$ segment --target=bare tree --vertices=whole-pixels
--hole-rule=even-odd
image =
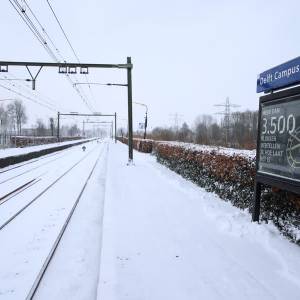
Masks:
[[[192,142],[193,140],[193,133],[191,129],[189,127],[185,121],[182,126],[179,130],[177,134],[177,138],[179,141],[186,142]]]
[[[54,118],[52,117],[49,119],[50,125],[51,136],[54,136],[54,131],[55,127],[54,122]]]
[[[7,109],[9,116],[14,124],[14,126],[16,129],[18,135],[21,135],[22,127],[23,124],[27,122],[26,108],[25,107],[23,104],[23,102],[19,100],[15,100],[15,101],[7,106]]]
[[[80,130],[76,124],[75,124],[71,126],[68,131],[68,135],[71,136],[79,136],[80,134]]]
[[[37,119],[37,121],[36,132],[37,136],[46,136],[47,134],[47,129],[45,124],[42,119]]]
[[[160,140],[169,141],[175,140],[175,131],[170,128],[157,127],[152,130],[151,137],[152,138],[156,140]]]
[[[9,121],[9,117],[7,111],[4,106],[1,105],[0,108],[0,119],[1,133],[2,133],[6,132],[9,124],[8,125]]]

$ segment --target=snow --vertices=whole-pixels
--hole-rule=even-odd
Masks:
[[[284,239],[273,225],[252,223],[249,214],[220,199],[217,195],[207,192],[156,162],[155,157],[134,151],[134,164],[127,165],[128,148],[125,144],[109,142],[109,147],[104,143],[90,142],[85,153],[79,145],[63,151],[58,155],[10,171],[0,175],[0,187],[6,187],[5,192],[39,175],[41,180],[14,198],[0,205],[0,224],[36,196],[51,182],[89,152],[89,156],[11,223],[0,231],[0,299],[25,299],[59,231],[95,162],[100,155],[99,161],[40,285],[35,298],[44,300],[61,299],[135,300],[180,299],[196,300],[203,299],[241,300],[248,299],[299,299],[300,289],[300,248]],[[4,182],[13,175],[20,175],[15,179]]]
[[[209,193],[155,162],[154,156],[135,152],[134,157],[135,166],[128,167],[123,160],[128,150],[126,146],[118,144],[111,146],[109,155],[104,215],[103,242],[98,298],[102,300],[143,299],[181,299],[231,299],[299,299],[300,289],[300,254],[299,247],[290,243],[282,237],[274,226],[252,223],[248,214],[219,199],[215,194]]]
[[[195,151],[211,152],[213,151],[227,156],[231,156],[235,155],[236,156],[240,156],[251,159],[255,158],[256,154],[256,150],[248,150],[242,149],[228,148],[215,146],[201,145],[190,143],[178,142],[170,141],[163,141],[161,142],[157,142],[155,143],[185,148],[185,149]]]
[[[32,152],[40,151],[44,149],[48,149],[53,148],[60,146],[72,144],[77,143],[84,140],[75,140],[73,141],[69,141],[57,143],[46,144],[42,145],[32,146],[21,148],[8,148],[0,149],[0,158],[3,158],[12,156],[16,156],[29,153]]]

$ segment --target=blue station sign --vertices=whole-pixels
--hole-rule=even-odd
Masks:
[[[300,56],[294,59],[275,67],[264,72],[259,75],[257,81],[257,93],[263,92],[267,92],[273,90],[286,87],[291,85],[300,83]]]

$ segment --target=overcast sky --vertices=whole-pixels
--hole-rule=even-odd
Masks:
[[[149,1],[133,0],[112,0],[108,1],[96,0],[50,0],[51,3],[81,62],[102,63],[126,63],[126,56],[131,56],[134,67],[133,72],[133,100],[145,103],[149,106],[149,126],[172,125],[171,114],[177,113],[182,115],[182,120],[192,125],[198,114],[214,114],[221,110],[213,105],[223,103],[228,95],[231,102],[240,105],[239,110],[254,110],[258,108],[258,96],[256,92],[256,78],[260,72],[298,56],[300,45],[298,36],[300,0],[254,0],[248,1],[212,0],[208,1],[200,0],[153,0]],[[1,16],[0,34],[1,38],[0,60],[53,61],[27,27],[8,0],[2,0],[0,4]],[[39,100],[53,103],[55,107],[54,111],[25,100],[32,124],[36,118],[55,116],[55,108],[63,112],[76,111],[89,112],[88,108],[74,90],[66,78],[55,70],[45,69],[40,74],[37,83],[37,92],[27,92],[43,96]],[[84,93],[89,103],[97,112],[108,113],[116,112],[123,118],[127,117],[127,93],[125,88],[119,87],[92,86],[91,90],[84,85]],[[69,62],[76,61],[45,0],[26,0],[59,50],[60,54]],[[116,82],[125,83],[127,71],[102,69],[97,71],[90,69],[89,82]],[[10,74],[1,74],[0,78],[8,77],[27,78],[26,70],[18,68],[10,68]],[[134,105],[134,125],[143,121],[144,108]],[[0,99],[16,96],[0,87]],[[24,93],[23,82],[16,81],[13,88]],[[86,81],[83,75],[76,75],[77,80],[81,82]],[[13,82],[0,81],[1,85],[10,86]],[[27,7],[26,13],[34,20]]]

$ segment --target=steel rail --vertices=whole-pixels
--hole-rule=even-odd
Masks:
[[[3,196],[0,197],[0,205],[2,204],[1,202],[6,198],[11,195],[22,189],[37,179],[35,178],[33,179],[32,179],[24,184],[23,184],[17,188],[12,191],[8,193]]]
[[[30,187],[41,181],[41,178],[36,178],[18,188],[4,196],[0,199],[0,206],[2,205],[9,200],[18,195],[29,188]]]

